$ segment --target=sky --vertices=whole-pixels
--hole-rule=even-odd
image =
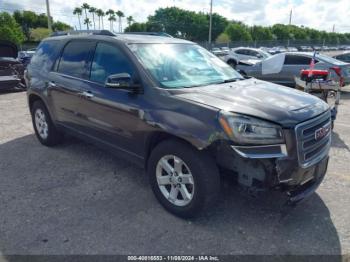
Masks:
[[[328,31],[332,31],[335,24],[335,32],[350,32],[350,22],[349,18],[350,10],[350,0],[213,0],[213,11],[222,15],[231,20],[236,20],[241,21],[249,25],[262,25],[266,26],[281,23],[288,24],[290,11],[293,10],[292,23],[296,25],[305,26]],[[209,7],[210,0],[105,0],[50,0],[50,4],[51,14],[55,20],[59,20],[78,27],[78,18],[71,13],[74,7],[81,6],[83,2],[87,2],[88,4],[104,10],[110,9],[123,11],[126,16],[132,15],[137,22],[145,22],[148,16],[154,14],[155,10],[161,7],[169,7],[174,6],[185,9],[195,11],[209,12]],[[46,12],[45,0],[0,0],[0,11],[26,10],[30,10],[40,13]],[[109,23],[106,18],[105,26]],[[124,18],[123,27],[126,23]]]

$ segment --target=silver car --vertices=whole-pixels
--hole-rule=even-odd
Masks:
[[[235,67],[240,61],[253,60],[263,60],[271,56],[269,53],[263,50],[259,49],[244,47],[237,47],[239,48],[234,48],[224,57],[224,61],[233,67]]]
[[[350,53],[349,51],[345,51],[347,52],[344,52],[340,54],[334,56],[332,57],[338,60],[342,61],[346,63],[350,63]]]
[[[254,77],[259,79],[289,86],[295,86],[295,76],[299,76],[302,69],[309,69],[313,54],[314,53],[291,52],[287,52],[285,53],[275,55],[263,61],[258,61],[251,63],[240,62],[235,68],[243,74]],[[340,67],[346,84],[350,83],[350,64],[338,60],[321,54],[316,54],[315,65],[315,69],[327,70],[333,67]],[[268,63],[273,70],[270,70],[266,67]],[[264,66],[268,70],[264,70]]]

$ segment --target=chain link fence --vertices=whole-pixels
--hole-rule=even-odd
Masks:
[[[281,46],[284,47],[294,47],[298,48],[302,46],[313,47],[311,48],[318,47],[320,48],[325,47],[331,47],[350,46],[350,40],[346,41],[332,41],[323,39],[325,40],[270,40],[248,41],[236,41],[225,43],[212,43],[211,45],[207,42],[198,42],[198,44],[206,48],[206,49],[210,49],[214,47],[227,47],[231,48],[238,47],[252,47],[257,48],[264,47],[268,48]]]

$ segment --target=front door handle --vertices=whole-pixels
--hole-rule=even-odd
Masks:
[[[90,99],[94,97],[94,93],[93,95],[90,91],[85,91],[81,93],[82,96],[86,98]]]
[[[56,83],[52,81],[49,81],[48,83],[48,87],[51,88],[56,87]]]

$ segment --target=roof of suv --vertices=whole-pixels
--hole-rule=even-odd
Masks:
[[[127,43],[163,43],[190,44],[194,44],[194,43],[186,40],[161,36],[148,35],[126,34],[117,34],[114,36],[98,35],[90,34],[92,35],[85,34],[81,35],[67,35],[50,37],[45,40],[53,40],[82,39],[96,39],[100,40],[113,39],[121,41]]]

